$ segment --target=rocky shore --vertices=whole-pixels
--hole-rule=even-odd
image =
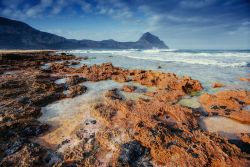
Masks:
[[[198,96],[203,89],[200,82],[189,77],[180,77],[174,74],[147,70],[134,70],[115,67],[110,63],[90,66],[84,65],[77,68],[73,66],[80,63],[81,59],[72,55],[58,54],[52,50],[47,52],[15,53],[3,53],[0,62],[0,166],[215,166],[250,166],[250,140],[249,133],[234,134],[239,136],[238,140],[230,140],[216,133],[211,133],[202,129],[199,122],[202,117],[220,116],[236,120],[249,125],[250,121],[249,107],[250,103],[250,92],[242,90],[221,91],[216,94],[204,94]],[[109,80],[123,84],[122,88],[115,88],[105,91],[102,99],[90,105],[89,112],[91,119],[79,120],[79,124],[68,132],[69,138],[62,141],[55,137],[44,137],[44,142],[37,142],[39,138],[50,134],[53,126],[38,120],[42,114],[41,109],[47,105],[63,99],[74,98],[88,92],[87,82],[97,82]],[[179,101],[187,96],[196,97],[202,106],[193,108],[180,105]],[[138,95],[132,99],[127,97],[127,95]],[[139,86],[145,86],[153,90],[143,89]],[[46,142],[57,143],[56,145],[45,144]]]

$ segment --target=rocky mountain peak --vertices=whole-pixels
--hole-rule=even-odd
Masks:
[[[163,41],[159,39],[160,38],[154,35],[149,32],[147,32],[143,34],[138,41],[138,42],[142,43],[155,44],[156,46],[157,48],[157,46],[161,48],[167,48],[167,46]]]

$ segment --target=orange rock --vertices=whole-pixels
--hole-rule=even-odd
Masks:
[[[129,92],[134,92],[136,88],[135,86],[129,85],[125,85],[122,87],[122,91]]]
[[[239,80],[246,82],[250,82],[250,78],[244,78],[242,77],[238,79],[241,79]]]
[[[219,115],[224,116],[240,121],[244,123],[250,123],[250,112],[243,110],[244,106],[245,106],[250,104],[250,92],[248,91],[224,91],[220,92],[217,92],[219,93],[213,95],[207,94],[207,93],[200,96],[199,100],[200,102],[207,112],[211,113],[215,113]]]
[[[120,82],[120,83],[124,82],[128,82],[130,80],[125,76],[127,75],[121,74],[117,75],[115,75],[111,77],[111,79],[117,81],[115,82]]]
[[[214,166],[222,165],[227,166],[227,164],[237,163],[243,166],[249,166],[249,161],[238,156],[240,150],[236,147],[228,143],[227,141],[220,137],[211,135],[198,129],[198,123],[192,110],[173,103],[178,99],[185,94],[182,90],[158,90],[155,94],[152,99],[146,101],[142,100],[134,101],[129,101],[107,98],[105,104],[101,104],[106,108],[103,112],[109,108],[116,110],[116,114],[110,119],[106,119],[106,116],[100,116],[109,122],[109,129],[115,127],[119,127],[119,129],[128,129],[125,133],[141,143],[142,146],[150,150],[150,155],[155,165],[170,166],[203,166],[207,164]],[[110,145],[109,143],[114,140],[101,138],[101,143],[105,143],[105,145]]]
[[[224,87],[224,84],[217,82],[213,83],[212,86],[213,88],[217,88]]]
[[[169,88],[173,89],[177,89],[182,90],[186,93],[189,93],[193,91],[199,91],[203,89],[203,88],[200,82],[196,80],[192,80],[190,77],[186,77],[178,78],[175,74],[171,73],[156,72],[152,71],[148,71],[140,70],[142,71],[136,70],[132,70],[131,69],[130,74],[132,73],[133,78],[131,79],[135,82],[137,82],[143,85],[152,86],[156,86],[161,89]]]
[[[240,137],[243,142],[250,144],[250,134],[241,134]]]

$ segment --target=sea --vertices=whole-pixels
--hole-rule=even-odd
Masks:
[[[114,65],[128,69],[141,69],[175,73],[180,76],[189,76],[202,82],[206,92],[214,93],[222,89],[241,89],[250,90],[250,86],[249,82],[240,81],[240,78],[250,78],[250,50],[196,50],[158,49],[144,50],[130,49],[128,50],[70,50],[66,52],[79,56],[87,56],[89,59],[82,60],[80,66],[83,64],[91,65],[96,64],[100,64],[110,62]],[[218,89],[214,89],[210,86],[215,82],[219,82],[225,85],[225,87]]]

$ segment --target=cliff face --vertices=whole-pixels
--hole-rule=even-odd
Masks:
[[[166,44],[157,37],[153,35],[148,32],[143,34],[139,40],[135,42],[120,42],[112,40],[95,41],[91,40],[75,40],[69,39],[49,33],[40,31],[33,28],[25,23],[19,21],[11,20],[6,18],[0,17],[0,49],[82,49],[86,48],[101,49],[138,49],[165,48],[169,48]]]

